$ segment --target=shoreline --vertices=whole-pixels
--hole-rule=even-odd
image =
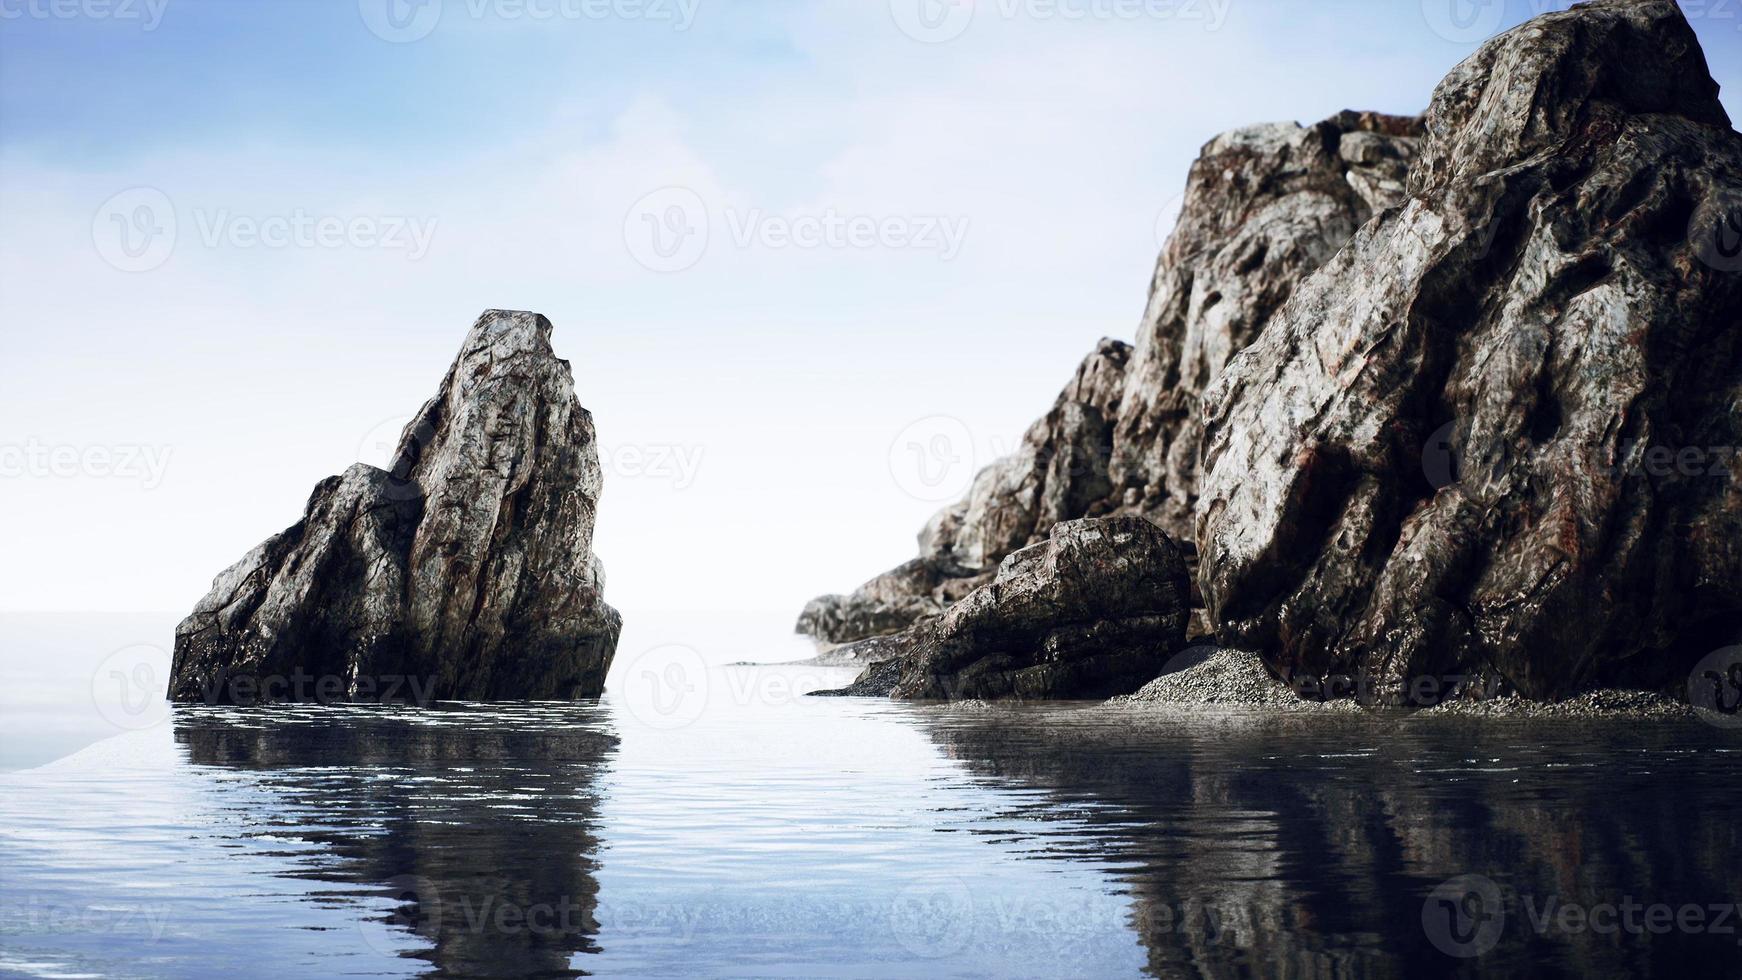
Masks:
[[[1702,710],[1658,692],[1608,688],[1595,689],[1555,702],[1534,701],[1512,693],[1485,699],[1449,699],[1432,706],[1367,705],[1352,697],[1319,701],[1300,697],[1288,684],[1270,675],[1256,654],[1231,650],[1216,650],[1193,665],[1160,676],[1132,694],[1110,698],[1103,704],[1110,709],[1138,711],[1187,707],[1248,708],[1291,714],[1394,714],[1410,718],[1446,718],[1699,720],[1718,725]],[[1736,718],[1735,727],[1742,728],[1742,717]]]

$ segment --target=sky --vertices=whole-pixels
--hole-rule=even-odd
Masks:
[[[622,609],[740,615],[780,635],[809,596],[843,590],[913,556],[919,526],[1039,417],[1099,337],[1133,337],[1158,248],[1197,148],[1218,132],[1262,121],[1320,119],[1345,108],[1420,112],[1438,80],[1489,34],[1557,5],[1536,0],[1289,3],[1223,0],[0,0],[0,611],[188,611],[220,570],[298,517],[314,483],[360,459],[380,463],[406,417],[431,395],[472,321],[487,307],[542,311],[600,430],[607,479],[595,547],[608,567],[607,598]],[[1733,116],[1742,110],[1742,0],[1686,4]]]

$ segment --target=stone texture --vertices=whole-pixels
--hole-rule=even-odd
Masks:
[[[1742,624],[1742,503],[1733,451],[1742,441],[1742,273],[1723,259],[1724,235],[1742,203],[1742,139],[1731,128],[1695,37],[1674,3],[1602,0],[1538,18],[1486,45],[1438,86],[1405,202],[1384,211],[1303,284],[1207,393],[1198,528],[1202,590],[1221,642],[1261,651],[1280,674],[1350,672],[1400,686],[1407,678],[1450,673],[1495,674],[1530,698],[1559,697],[1594,683],[1685,681],[1687,667]]]
[[[342,697],[367,699],[384,693],[383,677],[409,678],[400,693],[454,700],[557,699],[598,696],[620,631],[620,616],[602,600],[603,571],[590,549],[602,479],[592,419],[576,398],[569,365],[551,351],[549,320],[532,313],[488,311],[474,325],[435,397],[426,403],[402,435],[391,474],[361,463],[317,485],[301,521],[257,547],[215,580],[212,590],[177,629],[170,697],[179,700],[233,700],[226,678],[335,677]],[[301,700],[318,693],[311,684],[299,690],[282,685],[272,697]]]
[[[1067,521],[1054,526],[1048,539],[1007,556],[993,581],[954,605],[937,621],[917,626],[903,635],[899,658],[872,665],[845,694],[887,694],[907,699],[1093,698],[1128,693],[1154,676],[1183,643],[1189,610],[1189,578],[1182,553],[1158,527],[1138,516]]]
[[[1175,230],[1160,255],[1135,347],[1107,339],[1084,361],[1046,416],[1030,427],[1017,451],[980,472],[966,498],[936,515],[920,534],[920,557],[845,596],[826,596],[808,605],[797,628],[826,647],[888,633],[938,617],[952,603],[987,582],[1006,555],[1045,539],[1058,521],[1135,512],[1161,525],[1190,551],[1191,511],[1197,495],[1198,395],[1269,320],[1301,279],[1328,259],[1375,210],[1398,202],[1420,128],[1416,119],[1347,112],[1315,125],[1273,124],[1238,130],[1213,139],[1193,166]]]

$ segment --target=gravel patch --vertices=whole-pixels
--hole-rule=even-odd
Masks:
[[[1183,653],[1170,662],[1166,672],[1133,694],[1109,699],[1108,707],[1217,706],[1227,708],[1257,708],[1269,712],[1352,713],[1401,711],[1395,708],[1363,706],[1353,698],[1322,702],[1302,699],[1285,684],[1270,675],[1255,653],[1199,646]],[[1430,708],[1402,711],[1411,718],[1495,718],[1552,719],[1619,718],[1647,720],[1681,720],[1699,717],[1696,708],[1667,696],[1647,691],[1602,689],[1557,702],[1537,702],[1513,694],[1486,700],[1454,700]]]
[[[1514,695],[1503,696],[1483,701],[1464,700],[1447,702],[1418,712],[1422,717],[1525,718],[1605,718],[1622,717],[1649,720],[1676,720],[1696,717],[1696,710],[1691,706],[1654,692],[1609,689],[1592,691],[1559,702],[1536,702]]]
[[[1183,653],[1170,662],[1169,670],[1133,694],[1112,698],[1107,704],[1130,706],[1155,705],[1211,705],[1299,711],[1334,711],[1361,710],[1352,700],[1322,703],[1303,700],[1283,683],[1270,675],[1256,654],[1224,649],[1197,648]]]

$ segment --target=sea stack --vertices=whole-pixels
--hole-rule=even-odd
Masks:
[[[570,365],[552,352],[550,321],[536,313],[490,310],[477,319],[439,389],[403,430],[390,472],[361,463],[317,485],[299,522],[258,546],[215,579],[212,590],[177,628],[170,698],[225,703],[269,700],[499,700],[598,697],[620,632],[620,615],[603,601],[604,574],[591,546],[602,482],[593,420],[575,394]]]

